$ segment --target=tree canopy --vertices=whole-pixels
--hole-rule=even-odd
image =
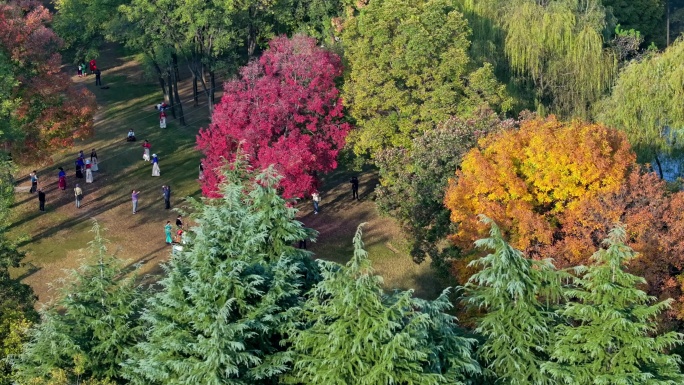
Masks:
[[[472,113],[485,103],[497,111],[508,111],[511,102],[503,87],[496,82],[491,65],[475,69],[468,56],[470,31],[467,22],[451,0],[389,0],[371,2],[349,15],[344,26],[342,41],[350,68],[344,87],[345,103],[357,126],[348,140],[357,154],[369,154],[374,158],[382,149],[395,147],[410,148],[412,139],[454,115]]]
[[[609,89],[617,70],[617,61],[614,51],[606,47],[604,35],[607,26],[605,10],[600,0],[555,0],[547,1],[525,0],[498,0],[484,1],[460,0],[459,3],[473,25],[474,56],[494,61],[501,52],[505,54],[507,61],[498,60],[499,71],[510,79],[510,83],[523,91],[517,96],[533,101],[539,111],[555,113],[564,118],[579,117],[588,118],[590,105],[597,100]],[[526,88],[525,81],[532,81],[532,89]]]
[[[121,365],[124,359],[124,351],[136,342],[143,335],[139,320],[143,304],[141,288],[137,284],[135,275],[126,277],[121,260],[109,254],[98,222],[93,223],[94,240],[90,242],[89,255],[80,269],[71,271],[71,276],[62,289],[59,298],[42,311],[42,320],[29,331],[30,340],[16,360],[17,378],[23,383],[60,383],[63,378],[70,382],[82,377],[99,381],[122,380]]]
[[[624,135],[616,130],[595,124],[586,124],[576,121],[566,124],[553,117],[543,119],[538,118],[521,122],[519,130],[508,130],[482,139],[478,147],[466,154],[455,178],[445,194],[445,206],[451,210],[451,219],[457,226],[457,231],[451,238],[457,245],[470,250],[473,241],[481,236],[486,229],[478,220],[477,214],[485,214],[497,222],[512,244],[519,249],[530,251],[538,244],[551,244],[559,222],[555,219],[562,213],[574,208],[583,200],[595,195],[618,190],[636,159]]]
[[[6,147],[12,150],[15,160],[45,160],[53,149],[73,144],[74,139],[88,137],[93,130],[94,97],[89,91],[71,84],[68,76],[61,72],[61,57],[58,52],[63,41],[47,26],[52,18],[49,11],[37,2],[30,1],[20,4],[13,2],[0,3],[0,71],[4,76],[0,77],[0,96],[4,97],[0,105],[0,126],[2,130],[0,137]]]
[[[661,333],[657,325],[658,316],[668,309],[674,301],[670,298],[657,303],[638,287],[645,284],[645,279],[626,272],[626,266],[637,254],[625,244],[627,233],[623,226],[612,229],[604,243],[606,248],[598,250],[591,258],[593,263],[588,267],[577,268],[583,275],[573,280],[572,288],[567,290],[568,301],[557,313],[567,321],[557,326],[555,340],[550,352],[550,360],[542,365],[542,370],[557,382],[567,384],[604,384],[637,383],[660,385],[678,384],[684,381],[684,377],[680,372],[680,357],[667,353],[684,342],[684,335],[674,332]]]
[[[124,373],[132,384],[270,384],[287,370],[290,361],[284,339],[297,322],[296,316],[304,294],[318,278],[317,270],[306,251],[294,248],[292,244],[303,239],[312,239],[316,234],[294,219],[295,212],[277,192],[278,179],[272,167],[256,175],[247,171],[242,159],[238,158],[226,175],[220,187],[221,198],[204,200],[196,205],[198,226],[193,228],[183,251],[174,255],[165,267],[166,275],[159,283],[162,289],[149,299],[143,316],[146,338],[130,350]]]
[[[684,89],[681,82],[684,77],[684,69],[681,64],[684,60],[684,39],[680,38],[661,53],[651,53],[641,60],[632,62],[622,69],[613,87],[611,94],[595,106],[596,120],[624,131],[636,152],[646,161],[650,161],[660,152],[670,153],[674,150],[681,150],[684,139],[681,132],[684,127],[684,112],[681,101],[684,97]]]
[[[533,384],[551,384],[555,383],[540,369],[549,352],[549,343],[553,337],[552,333],[556,320],[552,307],[559,302],[562,292],[561,278],[563,275],[556,271],[550,260],[536,261],[528,259],[504,240],[501,230],[492,220],[484,216],[480,216],[482,224],[490,226],[490,236],[477,241],[476,246],[492,250],[492,253],[471,262],[471,266],[476,267],[479,271],[470,278],[465,286],[464,303],[476,311],[485,313],[478,317],[475,331],[486,339],[478,348],[477,355],[487,370],[492,372],[498,380],[514,385]]]
[[[388,294],[383,293],[381,278],[373,273],[368,255],[364,250],[359,226],[354,241],[354,255],[344,267],[334,262],[320,261],[322,280],[308,293],[301,321],[305,327],[291,336],[293,367],[292,374],[286,377],[288,383],[303,384],[354,384],[365,385],[388,384],[463,384],[480,373],[479,365],[470,355],[476,340],[462,337],[454,318],[446,313],[451,307],[447,290],[434,301],[414,300],[411,291],[398,291]]]
[[[221,168],[226,160],[232,161],[239,148],[246,155],[251,167],[261,171],[273,164],[283,178],[278,182],[284,197],[302,197],[311,193],[317,188],[318,180],[317,174],[334,170],[337,166],[337,155],[351,126],[343,120],[343,105],[334,81],[343,73],[339,56],[316,46],[314,39],[300,35],[290,38],[280,37],[273,40],[270,47],[260,58],[242,69],[240,78],[225,83],[223,96],[212,117],[211,126],[201,130],[197,137],[197,146],[205,154],[204,165],[205,171],[202,183],[203,193],[211,197],[217,196],[217,188],[222,180]]]

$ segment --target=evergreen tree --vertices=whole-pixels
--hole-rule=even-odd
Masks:
[[[165,268],[167,275],[159,283],[162,289],[149,300],[143,317],[148,331],[146,339],[131,350],[125,366],[125,376],[134,384],[215,384],[272,384],[277,376],[287,370],[289,358],[283,343],[287,330],[293,328],[302,294],[312,285],[318,274],[308,252],[292,247],[294,242],[315,237],[314,232],[295,220],[296,209],[288,207],[275,188],[279,181],[271,168],[256,176],[247,171],[240,156],[230,170],[225,172],[225,179],[220,191],[223,197],[196,202],[198,227],[191,229],[186,250],[174,256]]]
[[[556,330],[557,337],[551,355],[552,361],[543,364],[543,371],[549,374],[557,383],[572,384],[646,384],[653,385],[680,384],[684,382],[684,377],[679,371],[680,356],[665,354],[669,350],[682,343],[684,335],[673,332],[659,334],[657,321],[659,314],[670,308],[673,298],[650,305],[655,299],[637,287],[647,283],[643,278],[629,274],[626,270],[626,264],[638,255],[625,244],[626,235],[624,227],[615,227],[605,241],[607,248],[599,250],[592,256],[593,264],[587,268],[583,267],[577,270],[587,272],[581,277],[575,279],[575,287],[567,292],[571,300],[557,313],[567,318],[567,322],[558,326]]]
[[[136,277],[121,278],[124,274],[122,262],[115,257],[107,254],[106,241],[102,236],[99,224],[95,221],[93,226],[94,240],[90,242],[90,259],[78,270],[73,270],[59,298],[42,313],[42,323],[36,325],[30,332],[30,340],[16,360],[17,377],[22,381],[35,383],[52,382],[59,383],[61,376],[68,376],[68,380],[90,377],[95,380],[121,380],[120,372],[125,348],[135,343],[141,334],[138,318],[142,303],[141,289],[135,282]]]
[[[445,313],[451,307],[446,290],[436,301],[425,301],[412,298],[412,291],[397,291],[388,295],[381,289],[382,279],[374,274],[361,240],[360,226],[354,239],[355,250],[352,259],[345,266],[319,260],[323,280],[312,289],[304,306],[303,321],[306,328],[294,333],[291,339],[294,364],[293,373],[286,378],[286,382],[300,384],[360,385],[405,384],[462,384],[467,375],[471,376],[480,373],[479,364],[470,356],[474,340],[460,336],[453,317]]]
[[[554,322],[553,305],[559,299],[561,292],[561,275],[548,260],[536,261],[525,258],[523,254],[509,245],[503,238],[499,227],[487,217],[481,216],[482,221],[491,226],[490,237],[476,241],[477,246],[493,249],[494,253],[471,262],[469,267],[482,269],[471,277],[466,285],[465,302],[475,310],[485,312],[477,321],[476,332],[487,339],[478,349],[478,355],[488,371],[503,382],[511,385],[544,384],[553,384],[550,378],[541,372],[540,365],[546,361],[548,354],[548,343]]]

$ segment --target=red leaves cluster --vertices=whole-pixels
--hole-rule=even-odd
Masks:
[[[280,184],[284,198],[300,197],[310,194],[317,186],[317,173],[331,171],[337,167],[336,157],[350,128],[348,123],[343,122],[343,105],[334,81],[342,74],[341,60],[337,55],[316,46],[315,39],[304,36],[296,36],[290,39],[281,36],[272,40],[269,48],[258,61],[252,62],[241,70],[240,77],[224,84],[225,92],[220,103],[215,108],[210,127],[201,130],[197,138],[197,146],[206,156],[204,163],[205,170],[202,188],[205,196],[217,197],[217,185],[221,182],[220,168],[227,162],[234,159],[238,146],[241,152],[247,155],[249,163],[256,169],[264,169],[273,164],[283,178]]]
[[[67,75],[61,71],[61,56],[57,53],[63,42],[47,25],[51,20],[50,12],[36,1],[15,1],[0,4],[0,49],[5,59],[0,65],[8,66],[16,82],[11,97],[19,104],[12,110],[10,118],[16,131],[14,138],[3,138],[14,150],[15,160],[29,155],[33,161],[46,159],[52,150],[72,144],[74,139],[88,136],[92,133],[93,125],[92,116],[95,109],[94,96],[86,90],[74,86]]]

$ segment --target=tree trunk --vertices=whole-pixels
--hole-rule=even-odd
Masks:
[[[174,54],[172,54],[173,65],[175,74],[176,81],[178,82],[182,80],[180,76],[179,72],[177,56],[174,52]]]
[[[197,107],[198,105],[198,86],[197,77],[193,72],[193,94],[194,106]]]
[[[255,20],[257,11],[255,6],[251,6],[249,9],[249,20],[248,31],[247,50],[248,58],[250,59],[253,57],[256,47],[257,30],[252,20]]]
[[[666,3],[666,47],[670,47],[670,0],[667,0]]]
[[[176,105],[175,98],[173,92],[173,79],[172,72],[170,68],[168,68],[167,73],[167,81],[168,89],[167,93],[169,97],[169,105],[171,108],[171,112],[174,119],[177,119],[176,110]]]
[[[166,85],[166,81],[165,81],[163,72],[157,62],[153,60],[153,64],[158,76],[158,80],[160,85],[160,87],[163,93],[163,98],[165,103],[171,105],[168,91]]]
[[[664,176],[660,160],[659,159],[657,152],[653,155],[655,155],[655,159],[657,167],[658,167],[658,171],[661,179],[664,179]]]
[[[188,64],[188,66],[193,75],[194,78],[201,82],[202,88],[204,93],[206,97],[210,115],[212,114],[213,110],[213,106],[210,87],[208,85],[204,75],[203,65],[199,57],[195,56]]]
[[[209,73],[210,75],[210,79],[211,91],[210,100],[212,105],[215,105],[215,92],[216,86],[215,79],[215,75],[214,71],[210,71]]]
[[[178,71],[177,58],[176,54],[172,55],[173,65],[172,77],[173,77],[174,94],[179,112],[179,120],[181,125],[185,126],[186,124],[183,112],[181,99],[179,94],[178,87],[178,83],[179,79],[177,75]]]

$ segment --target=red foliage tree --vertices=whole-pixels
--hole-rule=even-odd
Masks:
[[[337,166],[336,157],[351,126],[343,121],[343,105],[334,81],[342,74],[341,60],[337,55],[316,46],[315,39],[299,35],[290,39],[283,37],[274,38],[260,59],[242,68],[239,78],[227,82],[224,86],[225,92],[220,103],[216,107],[209,127],[201,130],[197,137],[197,146],[205,155],[204,163],[205,171],[202,187],[205,196],[214,197],[218,195],[217,186],[221,181],[220,169],[226,162],[234,159],[237,148],[247,155],[250,166],[261,170],[272,164],[283,177],[280,184],[284,198],[301,197],[311,193],[317,186],[317,173],[334,170]]]
[[[27,1],[15,2],[12,1],[0,4],[0,67],[4,75],[1,87],[7,92],[4,109],[0,109],[2,116],[11,132],[3,132],[2,141],[15,152],[15,159],[20,159],[24,156],[30,156],[32,160],[45,160],[52,150],[72,144],[74,139],[88,136],[92,133],[95,104],[93,95],[82,87],[76,87],[65,73],[61,72],[61,56],[57,53],[62,44],[61,40],[47,25],[51,20],[50,12],[36,1]]]

